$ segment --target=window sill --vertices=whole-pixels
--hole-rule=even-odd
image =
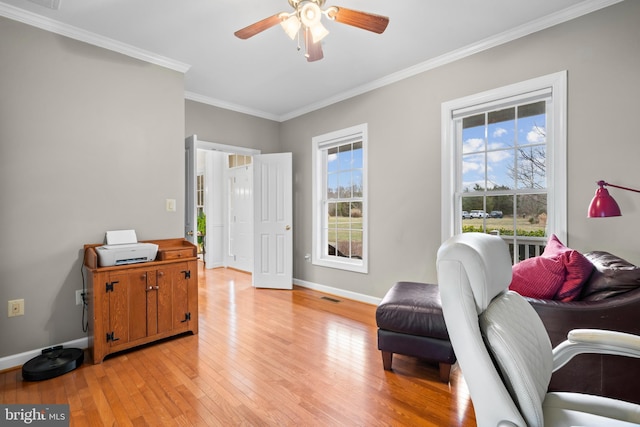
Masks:
[[[312,262],[313,265],[337,269],[355,272],[359,273],[368,274],[368,267],[363,260],[356,260],[356,261],[345,259],[345,261],[334,259],[313,259]]]

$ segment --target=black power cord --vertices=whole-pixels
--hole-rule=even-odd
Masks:
[[[83,332],[88,332],[88,307],[86,287],[85,281],[84,268],[84,263],[81,263],[81,268],[82,283],[83,287],[81,295],[82,299],[82,316],[81,325]],[[86,314],[86,319],[84,318]]]

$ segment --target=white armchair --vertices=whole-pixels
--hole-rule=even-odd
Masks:
[[[511,261],[507,246],[501,238],[481,233],[464,233],[455,236],[444,243],[438,251],[437,266],[443,313],[451,341],[473,402],[477,423],[480,427],[491,426],[636,426],[640,424],[640,405],[603,397],[577,393],[558,392],[548,393],[547,389],[553,371],[559,369],[577,354],[600,352],[640,358],[640,337],[632,335],[600,330],[575,330],[570,332],[568,340],[552,350],[549,338],[540,318],[528,302],[518,294],[507,289],[511,281]]]

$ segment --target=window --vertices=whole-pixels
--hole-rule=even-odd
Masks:
[[[196,180],[196,206],[198,215],[204,211],[205,197],[205,174],[200,174],[202,175],[197,175]]]
[[[252,163],[252,156],[248,155],[236,154],[229,154],[228,157],[228,166],[229,168],[233,168],[240,167],[253,164]]]
[[[556,234],[561,240],[566,241],[566,71],[443,104],[443,185],[442,194],[443,216],[443,239],[462,232],[482,232],[500,235],[508,243],[515,262],[540,254],[550,233]]]
[[[313,225],[313,252],[312,260],[314,264],[364,273],[368,272],[367,253],[367,131],[367,125],[363,124],[312,138],[313,152],[313,200],[314,204]]]
[[[204,239],[206,232],[205,196],[205,175],[201,174],[196,176],[196,197],[197,231],[197,241],[198,253],[201,254],[204,252]]]

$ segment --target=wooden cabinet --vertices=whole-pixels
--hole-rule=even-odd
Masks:
[[[198,307],[197,250],[196,246],[183,239],[169,239],[148,241],[159,245],[156,261],[144,263],[109,267],[98,267],[96,250],[97,244],[85,246],[84,262],[87,273],[87,287],[89,307],[89,347],[94,363],[101,363],[106,355],[171,336],[187,332],[198,333]]]

